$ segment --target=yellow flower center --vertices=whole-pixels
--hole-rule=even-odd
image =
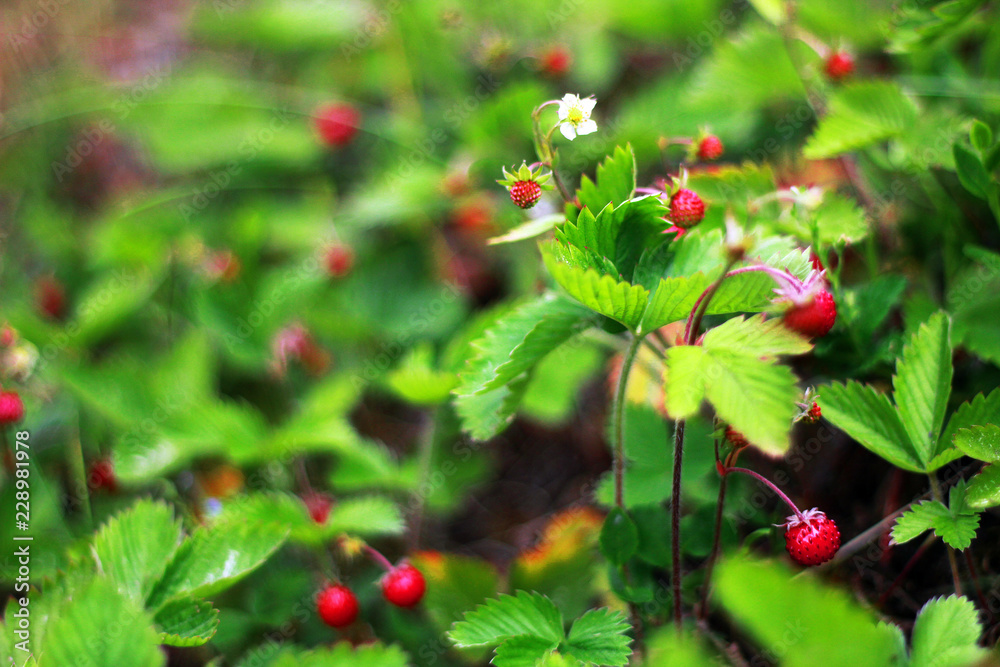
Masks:
[[[574,125],[578,124],[584,120],[584,115],[582,110],[578,107],[574,107],[569,110],[567,116],[567,120]]]

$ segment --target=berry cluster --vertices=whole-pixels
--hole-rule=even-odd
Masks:
[[[417,605],[423,597],[426,589],[425,579],[419,569],[407,563],[390,568],[381,581],[382,597],[389,603],[402,608],[411,608]],[[347,585],[341,583],[328,585],[322,589],[317,597],[317,612],[324,623],[335,628],[342,628],[354,623],[359,613],[359,604],[355,595]]]

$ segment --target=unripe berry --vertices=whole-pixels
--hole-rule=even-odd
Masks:
[[[519,181],[510,186],[510,196],[512,201],[518,206],[523,209],[530,209],[538,202],[541,196],[541,187],[536,181]]]

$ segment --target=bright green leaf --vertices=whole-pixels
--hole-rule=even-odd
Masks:
[[[687,318],[700,296],[709,285],[709,280],[704,274],[696,273],[688,277],[673,277],[661,279],[650,300],[639,328],[640,333],[653,331],[667,324]]]
[[[896,544],[901,544],[911,540],[934,527],[935,518],[949,516],[948,508],[938,501],[924,501],[914,505],[897,519],[892,530],[892,541]]]
[[[961,428],[955,433],[954,440],[955,446],[968,456],[984,462],[993,463],[1000,461],[1000,425],[992,424],[987,424]]]
[[[829,111],[822,119],[804,149],[804,156],[808,159],[820,159],[832,157],[896,136],[909,127],[917,117],[917,109],[894,82],[867,80],[848,84],[833,94],[829,102]]]
[[[960,405],[951,416],[945,429],[942,434],[938,444],[938,452],[944,451],[952,446],[958,430],[1000,420],[1000,387],[986,395],[978,394],[971,400]]]
[[[974,660],[986,656],[986,651],[976,646],[982,630],[975,605],[967,598],[952,595],[946,598],[935,598],[927,602],[918,614],[913,630],[912,646],[909,667],[959,667],[970,664],[970,660]],[[963,661],[956,661],[947,657],[955,658],[954,652],[962,652]]]
[[[389,646],[378,643],[354,647],[349,642],[339,642],[328,648],[319,648],[307,651],[300,649],[289,649],[282,652],[268,667],[408,667],[410,663],[405,653],[397,646]],[[259,663],[252,658],[245,663],[241,663],[240,667],[254,667]]]
[[[966,497],[966,501],[971,508],[984,509],[1000,505],[1000,465],[991,464],[984,467],[981,472],[974,476],[969,482]]]
[[[704,348],[697,346],[685,346],[673,346],[668,349],[664,373],[666,410],[672,419],[683,419],[697,413],[705,394],[705,384],[704,371],[707,361]]]
[[[531,635],[510,637],[497,647],[495,656],[490,663],[498,667],[536,667],[538,661],[558,646],[558,642],[548,639]]]
[[[950,321],[947,315],[938,312],[921,326],[904,347],[897,363],[894,379],[894,398],[900,417],[921,462],[925,467],[934,456],[950,394],[952,374],[950,331]]]
[[[616,146],[613,152],[597,167],[596,178],[596,185],[585,174],[581,179],[581,184],[576,196],[582,205],[593,212],[602,211],[610,202],[615,208],[631,198],[636,185],[636,166],[634,153],[630,144],[624,147]]]
[[[566,219],[563,214],[552,214],[529,220],[515,228],[502,235],[490,238],[487,242],[490,245],[496,245],[515,242],[530,239],[545,233],[554,228],[556,224]]]
[[[714,656],[704,648],[696,635],[686,633],[682,635],[672,629],[659,631],[649,639],[647,648],[648,656],[644,667],[702,667],[715,664]]]
[[[616,242],[622,220],[621,216],[614,215],[611,203],[602,209],[598,209],[594,212],[587,208],[582,209],[574,222],[568,221],[561,225],[556,227],[555,236],[557,240],[566,245],[574,246],[579,249],[588,251],[613,262],[616,254]]]
[[[980,120],[974,119],[971,126],[969,135],[971,144],[980,152],[984,152],[993,146],[993,134],[990,127]]]
[[[207,601],[187,597],[175,599],[163,606],[155,615],[154,621],[160,633],[159,643],[167,645],[182,647],[200,646],[208,642],[215,634],[219,621],[219,612]]]
[[[629,647],[630,639],[627,635],[630,626],[621,613],[602,608],[590,610],[574,622],[566,639],[564,652],[586,663],[605,666],[619,667],[627,664],[631,651]]]
[[[968,514],[964,513],[958,514],[950,511],[945,515],[935,516],[933,520],[933,527],[936,534],[952,547],[959,550],[965,550],[975,538],[980,519],[979,514]]]
[[[639,326],[649,297],[649,292],[641,286],[619,281],[607,275],[601,275],[592,269],[586,270],[559,262],[552,254],[544,252],[543,256],[550,271],[561,287],[574,298],[592,310],[611,318],[634,330]]]
[[[559,643],[564,637],[563,623],[561,613],[547,597],[519,590],[514,596],[504,595],[489,600],[466,614],[464,620],[456,623],[447,635],[456,646],[463,647],[498,644],[512,637],[528,635]]]
[[[704,336],[703,346],[706,350],[713,351],[719,350],[740,353],[757,357],[770,357],[776,355],[792,355],[805,353],[813,349],[810,341],[783,325],[780,318],[765,319],[764,315],[757,315],[747,319],[740,317],[732,318],[708,331]]]

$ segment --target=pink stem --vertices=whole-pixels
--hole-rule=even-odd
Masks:
[[[370,557],[383,567],[388,573],[395,569],[391,562],[378,551],[367,544],[363,547]]]
[[[738,472],[746,474],[754,478],[763,483],[773,490],[793,511],[800,520],[805,521],[804,517],[800,511],[790,499],[775,485],[771,481],[754,471],[745,468],[737,467],[724,467],[719,470],[725,475],[731,472]]]

